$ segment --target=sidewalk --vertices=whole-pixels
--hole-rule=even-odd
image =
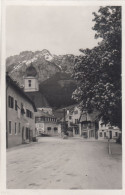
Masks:
[[[110,145],[111,150],[111,154],[112,154],[115,155],[113,154],[118,155],[122,155],[122,145],[120,144],[111,142]]]
[[[85,142],[107,142],[108,144],[108,139],[98,140],[100,139],[90,138],[84,138],[80,136],[78,137],[72,136],[74,137],[68,137],[68,139],[77,139],[81,140]]]
[[[26,144],[22,144],[18,145],[8,148],[6,148],[6,151],[13,151],[19,149],[26,148],[24,147],[29,147],[35,144],[38,144],[38,142],[30,142]]]

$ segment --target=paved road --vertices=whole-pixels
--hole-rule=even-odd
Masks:
[[[108,155],[108,144],[103,142],[87,142],[80,138],[70,138],[67,140],[60,138],[50,138],[40,137],[38,143],[34,143],[13,148],[7,150],[7,188],[14,189],[120,189],[122,184],[121,178],[122,174],[122,160],[121,155]]]

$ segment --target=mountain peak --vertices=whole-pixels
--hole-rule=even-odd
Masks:
[[[7,58],[6,62],[7,68],[7,70],[12,77],[13,77],[19,82],[23,85],[23,78],[22,78],[25,73],[27,67],[29,67],[31,63],[32,63],[39,75],[40,82],[41,82],[49,78],[58,72],[61,72],[72,73],[72,68],[73,70],[75,56],[67,54],[68,55],[52,55],[49,50],[45,49],[41,50],[43,51],[34,51],[36,52],[30,51],[23,51],[18,55],[12,56]]]

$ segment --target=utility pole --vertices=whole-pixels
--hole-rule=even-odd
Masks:
[[[64,107],[63,111],[64,115],[64,127],[63,125],[64,130],[64,134],[66,134],[66,112],[65,114],[66,109]]]

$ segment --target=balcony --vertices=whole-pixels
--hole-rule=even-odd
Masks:
[[[74,126],[75,127],[79,125],[78,123],[76,124],[77,123],[70,122],[70,126]]]

